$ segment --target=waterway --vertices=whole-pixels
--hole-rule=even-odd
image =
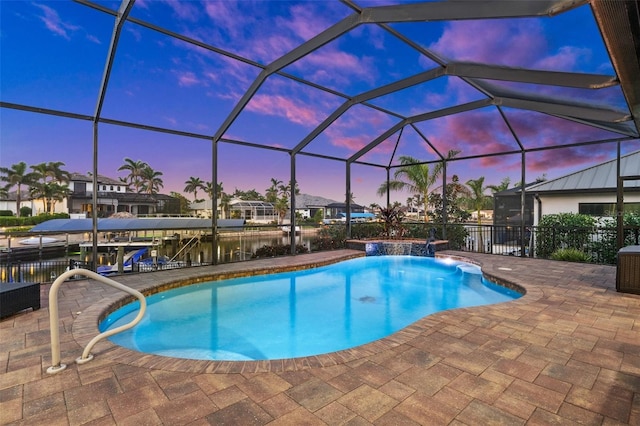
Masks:
[[[78,266],[84,266],[84,262],[90,262],[92,257],[90,251],[83,252],[75,251],[67,254],[69,255],[31,261],[12,261],[0,264],[0,282],[17,281],[46,282],[52,281],[58,275],[64,271],[70,263],[79,262]],[[290,235],[280,232],[252,232],[250,233],[235,233],[231,235],[221,235],[218,242],[217,263],[227,263],[250,260],[257,250],[265,246],[290,245]],[[210,264],[213,260],[213,249],[211,240],[203,240],[187,250],[180,251],[181,245],[166,241],[156,248],[158,256],[164,256],[170,259],[177,255],[176,260],[183,261],[189,261],[195,265],[202,263]],[[115,264],[117,260],[117,250],[113,248],[109,250],[101,250],[98,254],[98,266]],[[296,243],[301,244],[310,249],[312,240],[316,237],[315,232],[304,232],[296,237]]]

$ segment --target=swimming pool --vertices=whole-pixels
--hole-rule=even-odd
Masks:
[[[358,258],[314,269],[217,281],[187,286],[149,296],[147,312],[140,323],[133,328],[109,338],[114,343],[136,351],[180,358],[210,360],[258,360],[292,358],[329,353],[365,344],[385,337],[432,313],[448,309],[497,303],[517,299],[521,294],[485,280],[478,267],[467,263],[415,256],[377,256]],[[119,326],[130,321],[137,313],[138,301],[112,312],[100,325],[101,331]]]

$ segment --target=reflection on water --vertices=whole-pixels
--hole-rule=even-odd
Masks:
[[[280,235],[258,235],[252,234],[251,236],[239,237],[220,237],[218,244],[218,262],[222,263],[246,260],[250,259],[255,252],[260,248],[264,246],[286,245],[290,245],[291,241],[289,236],[284,234]],[[296,235],[296,244],[301,244],[310,249],[312,240],[317,236],[314,233],[306,234]],[[210,262],[212,250],[212,243],[210,241],[201,243],[197,253],[202,252],[204,256],[205,262]]]
[[[89,264],[92,260],[91,251],[86,251],[83,256],[80,252],[70,253],[64,257],[36,261],[10,262],[0,265],[0,282],[16,282],[20,281],[41,282],[51,282],[68,268],[75,261],[80,261],[79,267],[90,267]],[[290,236],[275,232],[254,232],[243,234],[236,234],[232,236],[222,236],[218,242],[217,263],[226,263],[250,260],[256,251],[264,246],[285,245],[290,245]],[[176,241],[165,241],[158,249],[158,256],[166,256],[171,259],[178,253],[180,254],[173,260],[185,262],[189,261],[195,265],[199,263],[212,263],[212,240],[205,240],[196,244],[189,250],[180,251],[181,245]],[[98,253],[98,266],[107,265],[114,265],[117,261],[117,250],[113,247],[110,251]],[[296,243],[304,245],[309,249],[311,245],[311,241],[316,237],[315,233],[305,233],[296,236]]]
[[[257,250],[265,246],[290,245],[290,238],[288,234],[269,232],[255,232],[244,234],[235,234],[229,237],[223,234],[219,237],[218,244],[217,263],[225,263],[249,260]],[[211,263],[213,259],[213,252],[212,241],[208,239],[195,244],[191,248],[183,249],[181,244],[171,241],[165,241],[158,249],[158,255],[172,258],[178,254],[177,260],[185,261],[189,260],[195,263]],[[100,252],[98,256],[98,265],[113,264],[116,260],[116,250],[114,249],[109,252]],[[316,237],[316,233],[304,233],[296,236],[296,244],[301,244],[310,249],[312,240]],[[77,255],[72,258],[91,262],[91,253],[87,252],[86,260]]]

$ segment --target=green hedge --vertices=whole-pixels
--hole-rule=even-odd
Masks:
[[[71,217],[65,213],[58,213],[56,214],[41,214],[36,216],[22,217],[17,217],[13,216],[9,217],[4,216],[0,216],[0,227],[9,227],[30,226],[34,226],[40,223],[53,219],[65,219]]]

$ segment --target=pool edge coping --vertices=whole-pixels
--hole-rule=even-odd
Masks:
[[[440,312],[426,316],[390,335],[366,344],[330,353],[289,359],[232,361],[183,359],[139,352],[119,346],[107,340],[102,340],[93,347],[92,354],[97,358],[138,367],[190,373],[250,373],[296,371],[317,367],[330,367],[369,357],[405,344],[422,334],[425,328],[432,327],[429,323],[442,314],[450,315],[472,309],[477,311],[487,307],[506,306],[506,310],[515,304],[530,303],[542,297],[542,291],[499,273],[490,273],[484,270],[483,264],[458,253],[438,252],[436,258],[449,258],[474,264],[481,268],[484,277],[502,286],[521,292],[523,296],[514,300],[496,304],[459,308]],[[174,272],[151,286],[133,276],[127,277],[128,285],[143,293],[145,296],[170,289],[201,282],[278,272],[309,269],[332,264],[342,261],[365,256],[363,252],[347,251],[342,255],[320,261],[303,262],[284,266],[259,266],[247,269],[246,262],[242,262],[244,268],[240,270],[203,272],[199,270],[179,280]],[[130,295],[112,292],[109,296],[90,306],[78,315],[72,323],[72,335],[75,342],[83,349],[98,332],[98,324],[110,313],[132,300]]]

